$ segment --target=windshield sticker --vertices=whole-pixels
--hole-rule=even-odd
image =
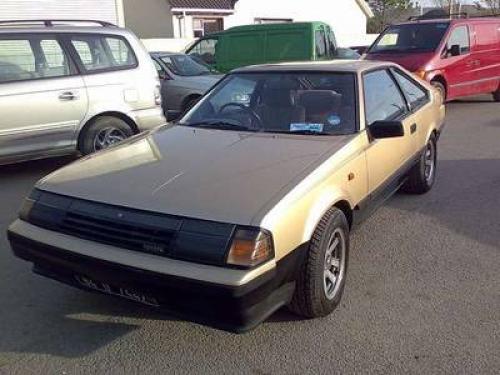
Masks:
[[[442,23],[438,24],[436,24],[436,28],[441,29],[446,29],[448,26],[448,24]]]
[[[335,126],[339,126],[341,124],[341,120],[340,116],[333,114],[329,116],[327,120],[329,125]]]
[[[319,132],[319,133],[323,131],[323,124],[319,123],[291,123],[290,126],[290,131],[293,132],[307,131],[314,132]]]

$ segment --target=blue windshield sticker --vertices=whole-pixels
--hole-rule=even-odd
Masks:
[[[317,132],[319,133],[323,131],[323,124],[319,123],[293,123],[291,124],[290,125],[290,131],[293,132],[308,131],[313,132]]]
[[[329,116],[327,120],[329,124],[333,126],[337,126],[341,124],[341,120],[340,116],[333,114]]]

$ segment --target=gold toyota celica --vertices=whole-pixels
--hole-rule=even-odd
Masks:
[[[443,100],[433,88],[395,64],[363,61],[339,61],[323,63],[300,63],[257,66],[239,69],[226,76],[176,123],[134,137],[110,149],[82,159],[53,173],[40,181],[22,206],[19,218],[9,227],[9,239],[15,255],[34,264],[34,272],[86,290],[104,293],[176,312],[191,319],[238,331],[249,330],[284,305],[306,318],[326,316],[339,304],[345,286],[349,251],[349,233],[353,227],[398,189],[417,194],[429,191],[435,182],[437,146],[445,115]]]

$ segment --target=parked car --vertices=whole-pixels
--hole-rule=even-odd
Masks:
[[[0,21],[0,104],[2,120],[0,124],[0,164],[78,152],[85,155],[103,149],[132,135],[165,123],[161,107],[160,85],[156,71],[149,56],[138,39],[129,31],[104,22],[84,21],[80,22],[56,21]]]
[[[160,78],[161,82],[162,106],[166,117],[170,120],[174,119],[191,108],[199,99],[199,98],[222,78],[221,74],[200,59],[187,55],[178,53],[158,52],[153,52],[151,55]]]
[[[362,61],[336,62],[329,64],[302,63],[250,67],[233,71],[207,93],[177,124],[159,128],[72,164],[41,180],[26,200],[16,221],[10,226],[8,235],[13,251],[18,257],[34,263],[35,272],[71,285],[169,309],[228,329],[241,330],[252,328],[285,304],[299,315],[312,318],[328,315],[339,303],[345,286],[349,255],[349,234],[352,228],[399,188],[419,194],[429,191],[435,182],[437,142],[441,133],[445,110],[438,92],[395,64]]]
[[[430,19],[421,19],[390,26],[380,35],[367,52],[365,58],[369,60],[380,60],[396,62],[432,84],[442,92],[443,97],[450,100],[465,96],[479,94],[493,94],[495,100],[500,102],[500,18],[484,18]]]
[[[222,32],[211,34],[197,41],[187,49],[186,53],[200,58],[220,72],[228,72],[233,69],[256,64],[284,62],[291,61],[304,61],[327,60],[338,58],[336,53],[337,45],[333,30],[326,23],[318,22],[307,22],[303,23],[286,23],[247,25],[234,27]]]

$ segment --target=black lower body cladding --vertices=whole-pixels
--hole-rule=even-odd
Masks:
[[[86,290],[77,280],[75,276],[81,276],[111,285],[139,292],[153,297],[161,309],[187,319],[231,331],[242,332],[252,329],[281,307],[289,303],[294,293],[296,272],[308,245],[304,244],[279,261],[276,268],[241,286],[231,286],[216,284],[150,272],[77,254],[23,237],[10,231],[8,235],[14,254],[18,257],[34,264],[34,273]]]

